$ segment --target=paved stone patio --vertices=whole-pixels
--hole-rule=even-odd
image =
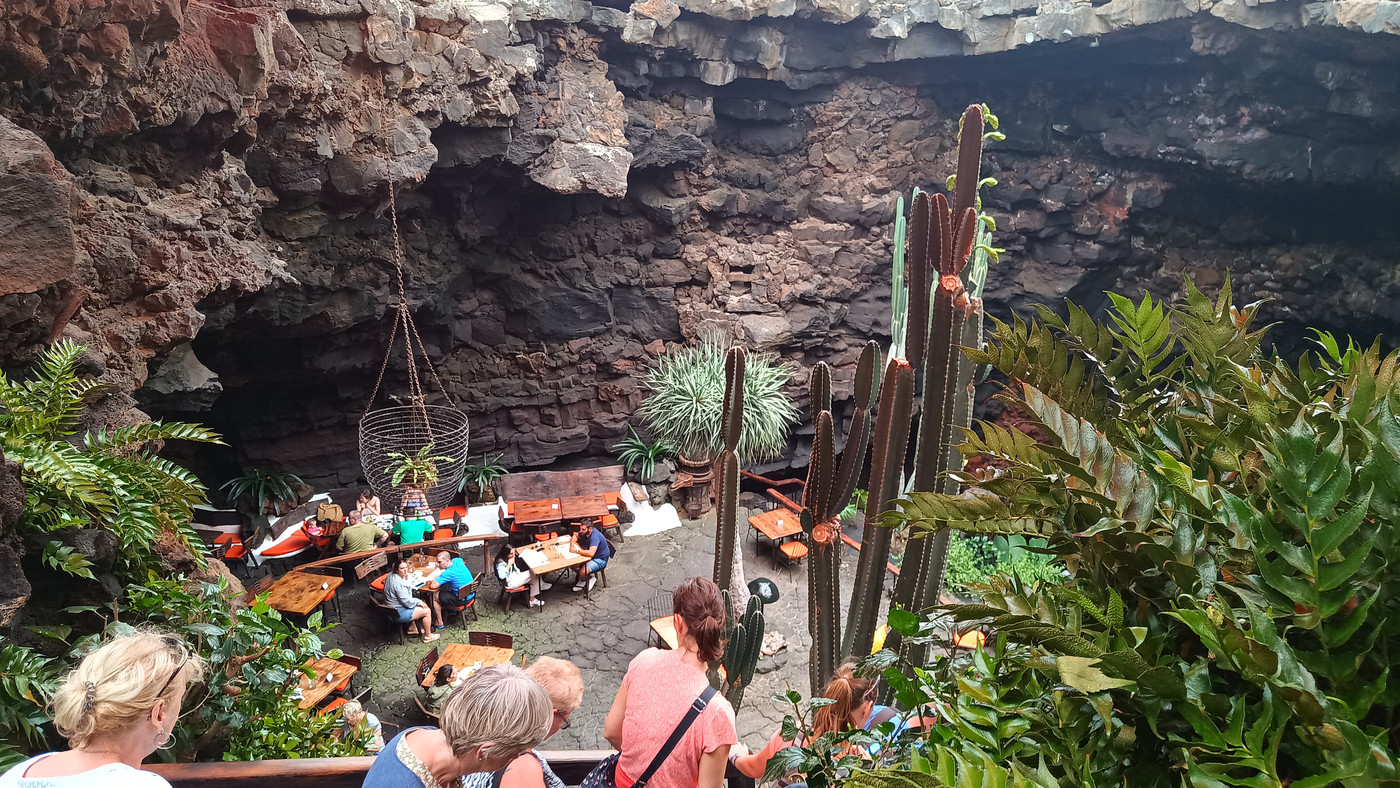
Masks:
[[[646,647],[649,630],[645,604],[660,592],[670,591],[685,577],[711,575],[715,524],[713,514],[659,534],[628,539],[608,565],[608,587],[597,586],[588,599],[562,584],[540,594],[546,605],[532,610],[514,605],[508,615],[497,601],[500,588],[493,574],[486,577],[478,608],[480,620],[468,628],[513,634],[517,662],[522,652],[529,660],[544,654],[571,660],[581,668],[585,684],[583,705],[571,718],[571,726],[549,740],[549,749],[608,749],[602,734],[603,721],[632,657]],[[753,685],[747,691],[737,718],[740,737],[750,748],[760,748],[781,723],[784,710],[771,700],[772,694],[791,687],[807,695],[808,636],[806,563],[790,569],[775,562],[770,546],[746,535],[743,541],[746,578],[768,577],[779,587],[780,601],[765,607],[766,631],[782,633],[788,647],[772,657],[761,658]],[[401,647],[383,627],[377,610],[370,608],[364,584],[343,590],[341,606],[346,621],[325,634],[327,644],[364,657],[364,670],[355,677],[355,693],[373,687],[367,706],[386,723],[386,737],[394,734],[398,726],[424,724],[414,701],[416,666],[431,647],[468,640],[458,618],[450,617],[441,639],[429,646],[414,638]],[[848,597],[857,553],[843,547],[843,597]],[[474,574],[480,571],[481,550],[469,549],[467,561]],[[747,529],[747,512],[741,509],[740,526]]]

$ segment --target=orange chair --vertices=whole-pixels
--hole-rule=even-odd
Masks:
[[[347,654],[343,654],[338,660],[353,666],[358,669],[362,666],[362,659],[357,656]],[[348,676],[336,686],[334,691],[343,693],[348,690],[352,676]]]
[[[433,533],[431,538],[435,540],[449,538],[455,534],[454,529],[450,528],[437,528]]]
[[[806,543],[800,537],[785,542],[778,546],[779,552],[785,559],[788,566],[799,564],[802,559],[808,556],[809,549]]]
[[[469,583],[459,588],[456,601],[452,604],[444,604],[444,617],[447,610],[455,610],[460,614],[463,629],[467,629],[466,612],[470,610],[473,616],[473,620],[479,620],[479,616],[475,607],[478,593],[480,589],[481,577],[477,576]]]
[[[537,533],[533,536],[537,542],[544,543],[550,542],[558,538],[558,533],[553,531]]]
[[[605,503],[611,508],[615,508],[620,506],[621,496],[620,492],[612,492],[604,493]]]
[[[343,697],[337,697],[321,708],[317,712],[318,716],[326,716],[337,711],[347,703],[347,699]]]

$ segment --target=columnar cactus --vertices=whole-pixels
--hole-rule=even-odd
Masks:
[[[742,422],[746,357],[743,348],[734,347],[727,350],[725,362],[726,388],[721,426],[724,448],[715,462],[717,520],[713,580],[720,588],[735,594],[743,602],[749,594],[742,575],[742,564],[737,560],[739,533],[737,526],[737,506],[739,483],[737,448],[742,430]],[[734,575],[737,564],[739,575],[736,584]]]
[[[954,346],[979,344],[982,321],[978,282],[970,295],[961,274],[980,238],[977,200],[984,122],[981,106],[970,106],[964,114],[959,144],[959,159],[951,206],[944,195],[917,194],[913,204],[909,244],[910,316],[908,340],[909,360],[915,369],[921,369],[922,404],[913,471],[912,491],[956,491],[945,472],[961,466],[962,459],[955,449],[954,425],[965,428],[970,424],[973,365]],[[933,537],[909,541],[893,601],[905,608],[923,609],[937,602],[946,560],[948,532],[945,528]],[[985,267],[974,266],[974,271],[985,277]],[[927,294],[933,290],[931,306]]]
[[[802,524],[811,544],[808,572],[809,586],[809,626],[813,643],[809,667],[812,693],[819,693],[838,665],[840,652],[840,581],[839,512],[847,505],[863,470],[869,434],[869,408],[874,395],[875,371],[879,362],[879,351],[875,342],[869,342],[863,351],[858,364],[855,385],[855,407],[839,469],[835,459],[835,430],[831,407],[831,383],[829,366],[819,362],[812,371],[811,393],[816,431],[803,500]]]
[[[751,684],[761,650],[765,627],[762,599],[751,594],[743,616],[736,616],[733,598],[726,589],[723,593],[726,612],[726,648],[721,660],[724,670],[724,679],[718,687],[736,710],[740,707],[745,689]]]

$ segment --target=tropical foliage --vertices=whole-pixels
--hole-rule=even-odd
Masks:
[[[114,532],[120,540],[121,570],[138,571],[149,562],[151,546],[163,529],[178,532],[196,556],[206,553],[200,540],[189,527],[193,505],[205,501],[205,489],[193,474],[155,453],[162,441],[176,439],[221,444],[218,435],[196,424],[149,422],[77,435],[85,405],[103,392],[101,385],[76,374],[85,347],[64,339],[43,352],[31,377],[21,382],[0,373],[0,445],[5,457],[19,464],[27,495],[21,529],[46,533],[69,527],[102,526]],[[85,559],[52,542],[43,555],[46,565],[79,576],[90,576]]]
[[[275,514],[280,516],[296,505],[298,496],[295,489],[304,483],[297,475],[283,471],[264,471],[254,468],[222,484],[220,489],[233,505],[241,505],[255,514],[262,514],[270,507]]]
[[[944,583],[949,590],[959,594],[978,596],[980,588],[997,575],[1013,575],[1027,583],[1037,580],[1057,582],[1063,576],[1063,569],[1050,561],[1048,557],[1032,550],[1033,544],[1043,545],[1043,540],[1030,539],[1020,536],[956,534],[949,540]]]
[[[635,473],[636,478],[649,481],[654,475],[657,462],[673,457],[675,452],[665,440],[647,441],[639,436],[634,427],[629,426],[629,434],[614,444],[613,451],[628,473]]]
[[[49,719],[44,706],[56,686],[57,676],[50,659],[25,648],[13,645],[0,646],[0,771],[25,758],[25,750],[41,748],[46,740],[42,727]]]
[[[724,405],[726,340],[719,332],[710,332],[695,345],[669,351],[644,376],[643,385],[650,391],[637,410],[650,432],[674,447],[679,454],[699,462],[710,462],[724,450],[720,421]],[[781,388],[790,380],[790,373],[769,354],[750,354],[743,385],[744,395],[742,431],[736,453],[741,464],[777,455],[786,445],[789,429],[797,421],[798,411]]]
[[[994,631],[994,648],[885,673],[901,706],[935,711],[941,723],[887,746],[903,753],[896,769],[857,775],[861,785],[1219,786],[1375,786],[1395,784],[1400,690],[1389,678],[1390,664],[1400,652],[1400,545],[1395,528],[1400,502],[1400,355],[1340,342],[1325,333],[1295,365],[1261,352],[1255,305],[1235,307],[1228,281],[1216,299],[1188,284],[1181,308],[1115,296],[1103,322],[1071,303],[1066,320],[1043,308],[1036,320],[997,324],[986,349],[964,351],[1017,383],[1005,393],[1033,414],[1048,441],[987,422],[968,432],[960,451],[1003,460],[998,473],[954,473],[964,494],[914,493],[887,520],[925,534],[944,529],[1038,537],[1071,574],[1063,585],[994,577],[980,604],[947,607],[954,620]],[[909,639],[929,639],[940,629],[934,620],[895,609],[889,623]]]
[[[502,452],[494,458],[484,455],[480,464],[467,463],[464,467],[464,476],[459,487],[459,491],[466,492],[473,488],[477,491],[478,501],[489,501],[493,483],[509,471],[501,462],[504,456]]]
[[[436,486],[439,479],[438,464],[455,462],[454,458],[447,456],[437,456],[431,455],[436,443],[429,442],[412,455],[400,452],[390,452],[388,456],[391,462],[385,471],[391,474],[391,482],[395,487],[405,482],[426,490]]]

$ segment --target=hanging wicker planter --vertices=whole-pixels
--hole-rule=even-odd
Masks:
[[[437,485],[426,490],[430,507],[437,509],[450,505],[464,476],[468,452],[468,425],[466,415],[452,407],[436,405],[405,405],[378,409],[364,415],[359,425],[359,444],[362,469],[372,489],[388,509],[398,509],[403,489],[392,484],[392,452],[412,456],[429,443],[434,445],[432,454],[453,458],[452,462],[440,462],[437,467],[439,477]]]

